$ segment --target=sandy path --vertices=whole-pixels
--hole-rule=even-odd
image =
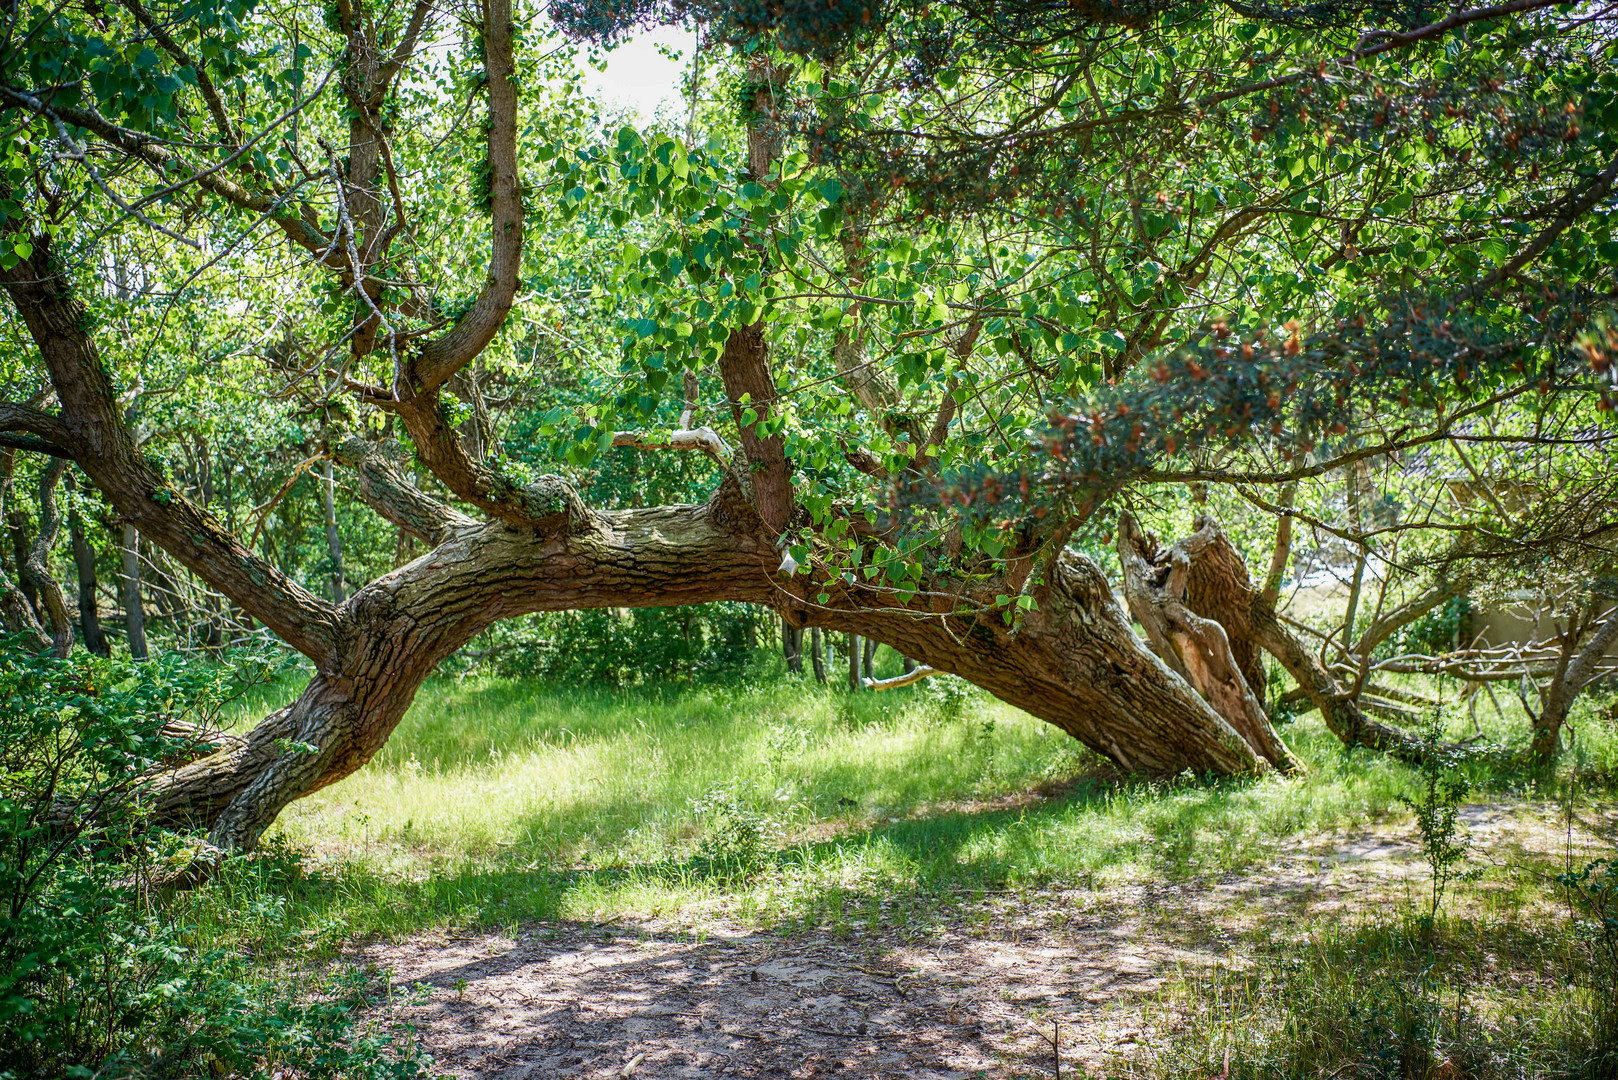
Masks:
[[[1233,949],[1254,926],[1282,936],[1299,917],[1352,911],[1408,894],[1422,872],[1407,824],[1392,824],[1363,833],[1298,844],[1272,866],[1198,886],[1135,885],[1104,890],[1050,889],[1020,896],[992,896],[928,927],[784,938],[715,923],[699,934],[666,923],[541,925],[511,936],[419,937],[398,945],[376,943],[349,958],[392,971],[396,1015],[415,1024],[442,1072],[456,1077],[537,1080],[552,1077],[945,1077],[1054,1075],[1058,1038],[1064,1075],[1097,1069],[1138,1047],[1150,998],[1180,967],[1244,963]],[[1553,848],[1560,839],[1546,812],[1524,815],[1521,807],[1479,807],[1466,811],[1484,858]]]

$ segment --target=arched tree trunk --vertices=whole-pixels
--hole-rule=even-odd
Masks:
[[[57,268],[50,236],[31,237],[32,252],[0,275],[50,374],[60,412],[4,404],[0,420],[73,456],[126,522],[126,559],[144,536],[311,660],[316,674],[295,703],[266,719],[241,742],[174,771],[158,784],[157,808],[164,820],[201,825],[222,846],[248,848],[288,802],[352,774],[382,748],[422,681],[439,662],[493,622],[538,611],[739,601],[769,606],[795,627],[847,633],[850,682],[861,685],[859,637],[882,642],[934,669],[954,673],[1061,729],[1131,772],[1239,774],[1270,768],[1263,737],[1234,725],[1137,637],[1099,567],[1065,547],[1058,526],[995,561],[960,570],[951,559],[904,605],[893,590],[839,575],[814,559],[796,575],[783,560],[782,532],[810,518],[795,502],[793,465],[773,424],[777,395],[762,325],[730,328],[717,363],[742,449],[725,463],[725,480],[707,504],[592,512],[569,484],[553,476],[521,484],[470,452],[447,420],[441,390],[482,352],[508,318],[520,281],[523,209],[516,145],[518,122],[509,3],[487,0],[483,22],[491,250],[482,291],[468,312],[436,336],[401,342],[391,384],[356,392],[403,423],[420,463],[462,504],[489,516],[480,522],[425,495],[384,447],[355,438],[331,450],[371,509],[428,544],[426,553],[334,604],[292,581],[179,491],[139,451],[72,284]],[[352,217],[369,237],[381,226],[375,118],[359,109],[352,116],[346,181]],[[363,360],[377,344],[382,323],[357,304],[351,348]],[[379,295],[382,281],[349,266],[336,279]],[[998,596],[1025,598],[1008,626]],[[275,219],[301,236],[299,218]],[[948,429],[947,402],[934,429]]]

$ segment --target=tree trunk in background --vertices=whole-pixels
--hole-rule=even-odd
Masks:
[[[1573,702],[1597,674],[1601,660],[1618,639],[1618,606],[1607,611],[1593,635],[1580,647],[1577,640],[1597,616],[1594,611],[1578,633],[1571,633],[1566,636],[1555,674],[1542,695],[1542,706],[1538,717],[1534,718],[1534,731],[1529,750],[1530,757],[1541,763],[1553,762],[1560,751],[1560,736]],[[1604,606],[1598,600],[1596,608]]]
[[[198,435],[195,439],[195,454],[198,488],[203,508],[211,512],[215,497],[210,444],[205,437]],[[223,607],[219,595],[204,583],[207,590],[201,605],[205,613],[204,644],[210,649],[219,649],[223,643]]]
[[[167,620],[176,640],[190,637],[193,611],[187,603],[176,576],[171,570],[164,551],[148,539],[142,537],[141,546],[142,565],[141,572],[143,599],[152,599],[161,613]]]
[[[139,552],[140,536],[139,530],[133,524],[124,524],[122,532],[122,591],[128,645],[132,659],[144,660],[148,657],[141,583],[141,572]]]
[[[846,636],[847,662],[847,685],[850,692],[858,692],[862,689],[861,672],[861,659],[862,647],[860,637],[850,631]]]
[[[907,675],[912,673],[916,670],[917,664],[914,659],[907,655],[902,657],[902,673]]]
[[[10,535],[13,563],[18,573],[18,586],[20,591],[37,620],[43,621],[37,589],[23,570],[26,565],[30,543],[23,523],[24,519],[20,511],[14,508],[9,513],[8,530]]]
[[[53,457],[41,473],[38,487],[39,531],[22,564],[21,575],[24,582],[33,586],[46,614],[54,651],[57,656],[66,659],[71,653],[73,642],[73,626],[61,587],[52,574],[51,559],[60,532],[61,520],[54,493],[70,463],[65,459]]]
[[[51,649],[53,645],[52,639],[44,630],[21,591],[4,572],[0,572],[0,633],[26,635],[32,645],[41,652]]]
[[[864,678],[874,678],[874,656],[877,643],[874,639],[866,638],[863,645],[863,656],[862,665]]]
[[[337,523],[335,504],[335,483],[332,460],[328,458],[323,462],[322,489],[323,507],[328,554],[331,565],[330,583],[333,604],[342,604],[345,599],[345,582],[341,538]]]
[[[393,564],[394,568],[400,567],[415,559],[416,537],[401,527],[397,534]]]
[[[826,684],[828,680],[824,653],[822,632],[820,627],[814,626],[811,632],[811,655],[814,675],[818,683]]]
[[[794,626],[783,617],[781,623],[783,655],[789,671],[795,673],[803,673],[802,652],[803,628]]]
[[[95,553],[87,539],[82,518],[75,504],[69,510],[69,532],[77,579],[80,626],[85,646],[93,654],[105,657],[111,653],[100,625],[97,570]],[[65,479],[69,493],[76,492],[76,481],[71,471]]]

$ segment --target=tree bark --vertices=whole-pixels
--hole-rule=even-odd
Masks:
[[[1252,585],[1243,560],[1213,518],[1205,515],[1197,518],[1195,532],[1175,546],[1187,558],[1186,605],[1195,613],[1219,623],[1231,637],[1247,637],[1279,661],[1322,716],[1328,728],[1344,743],[1392,753],[1407,759],[1419,759],[1424,752],[1420,741],[1402,730],[1377,722],[1365,714],[1352,691],[1343,688],[1328,669],[1283,625],[1266,593]]]
[[[811,629],[811,656],[814,676],[817,682],[824,685],[828,681],[824,654],[821,628],[816,626]]]
[[[847,666],[847,689],[852,693],[858,693],[863,687],[861,676],[861,641],[859,636],[852,632],[848,632],[846,636]]]
[[[802,651],[803,628],[794,626],[783,616],[781,625],[783,656],[790,672],[801,674],[803,670]]]
[[[332,601],[335,605],[343,603],[345,598],[345,585],[341,537],[337,523],[335,496],[335,481],[332,462],[329,457],[323,462],[322,491],[323,510],[328,554],[331,566],[330,578],[331,582]]]
[[[21,576],[27,586],[31,586],[44,609],[55,654],[63,659],[70,655],[73,643],[73,626],[60,585],[51,572],[50,559],[60,532],[61,518],[55,499],[55,490],[68,467],[68,460],[53,457],[41,474],[38,490],[39,514],[39,532],[21,563]]]
[[[49,650],[54,646],[51,637],[44,631],[22,592],[5,573],[0,572],[0,633],[24,635],[29,644],[40,652]]]
[[[141,575],[139,549],[140,535],[138,528],[132,524],[126,523],[122,530],[122,592],[128,648],[133,659],[144,660],[149,657],[145,631],[145,617],[141,585]]]
[[[88,542],[82,518],[76,506],[72,506],[68,514],[70,536],[77,579],[80,626],[86,648],[93,654],[105,657],[111,654],[100,624],[98,601],[98,582],[95,552]],[[66,478],[67,489],[72,493],[76,488],[76,482],[71,471]]]
[[[867,637],[864,642],[863,648],[862,671],[864,679],[874,678],[874,656],[877,643],[874,639]]]
[[[1593,635],[1579,647],[1579,634],[1568,634],[1556,671],[1543,693],[1540,714],[1534,718],[1533,735],[1528,752],[1530,759],[1543,764],[1553,762],[1560,752],[1562,731],[1574,701],[1596,675],[1601,660],[1618,639],[1618,606],[1607,611]],[[1597,601],[1596,608],[1604,604]]]
[[[1124,593],[1136,620],[1142,624],[1156,653],[1197,691],[1258,755],[1279,768],[1290,769],[1296,763],[1252,692],[1224,627],[1215,619],[1199,615],[1186,606],[1191,569],[1190,557],[1180,544],[1170,550],[1159,547],[1156,538],[1144,533],[1131,513],[1122,513],[1117,533],[1117,547],[1124,576]]]

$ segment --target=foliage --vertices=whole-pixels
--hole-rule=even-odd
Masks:
[[[1440,655],[1456,648],[1462,642],[1462,634],[1472,610],[1472,602],[1466,595],[1452,597],[1437,608],[1403,627],[1378,650],[1388,655],[1400,654]]]
[[[713,604],[678,608],[601,609],[535,615],[519,622],[499,624],[476,639],[462,655],[462,662],[485,664],[485,669],[506,678],[532,678],[570,684],[628,685],[647,680],[703,682],[736,680],[756,662],[760,639],[767,647],[779,631],[776,620],[747,605]]]
[[[426,1066],[405,1032],[363,1024],[358,1015],[370,998],[369,980],[352,971],[301,983],[266,975],[237,952],[197,947],[194,930],[152,882],[195,857],[194,841],[154,830],[144,821],[143,786],[153,766],[179,755],[196,755],[202,734],[175,734],[182,722],[209,729],[242,692],[274,669],[264,656],[242,655],[223,665],[171,655],[141,666],[78,655],[66,661],[36,657],[15,641],[0,652],[0,872],[6,906],[0,913],[0,1077],[222,1076],[294,1073],[306,1077],[399,1078],[423,1074]]]
[[[1462,745],[1448,742],[1441,716],[1436,712],[1428,716],[1420,734],[1422,754],[1416,768],[1418,778],[1415,796],[1401,796],[1399,800],[1412,811],[1430,873],[1429,910],[1421,917],[1422,925],[1430,930],[1435,925],[1449,884],[1458,880],[1475,880],[1477,874],[1464,866],[1471,844],[1471,836],[1459,819],[1460,807],[1472,787],[1463,767],[1472,751]]]
[[[757,873],[764,865],[773,836],[770,820],[751,805],[755,800],[745,799],[734,790],[718,787],[690,804],[692,812],[702,824],[703,830],[695,857],[703,872],[712,876],[746,878]]]

